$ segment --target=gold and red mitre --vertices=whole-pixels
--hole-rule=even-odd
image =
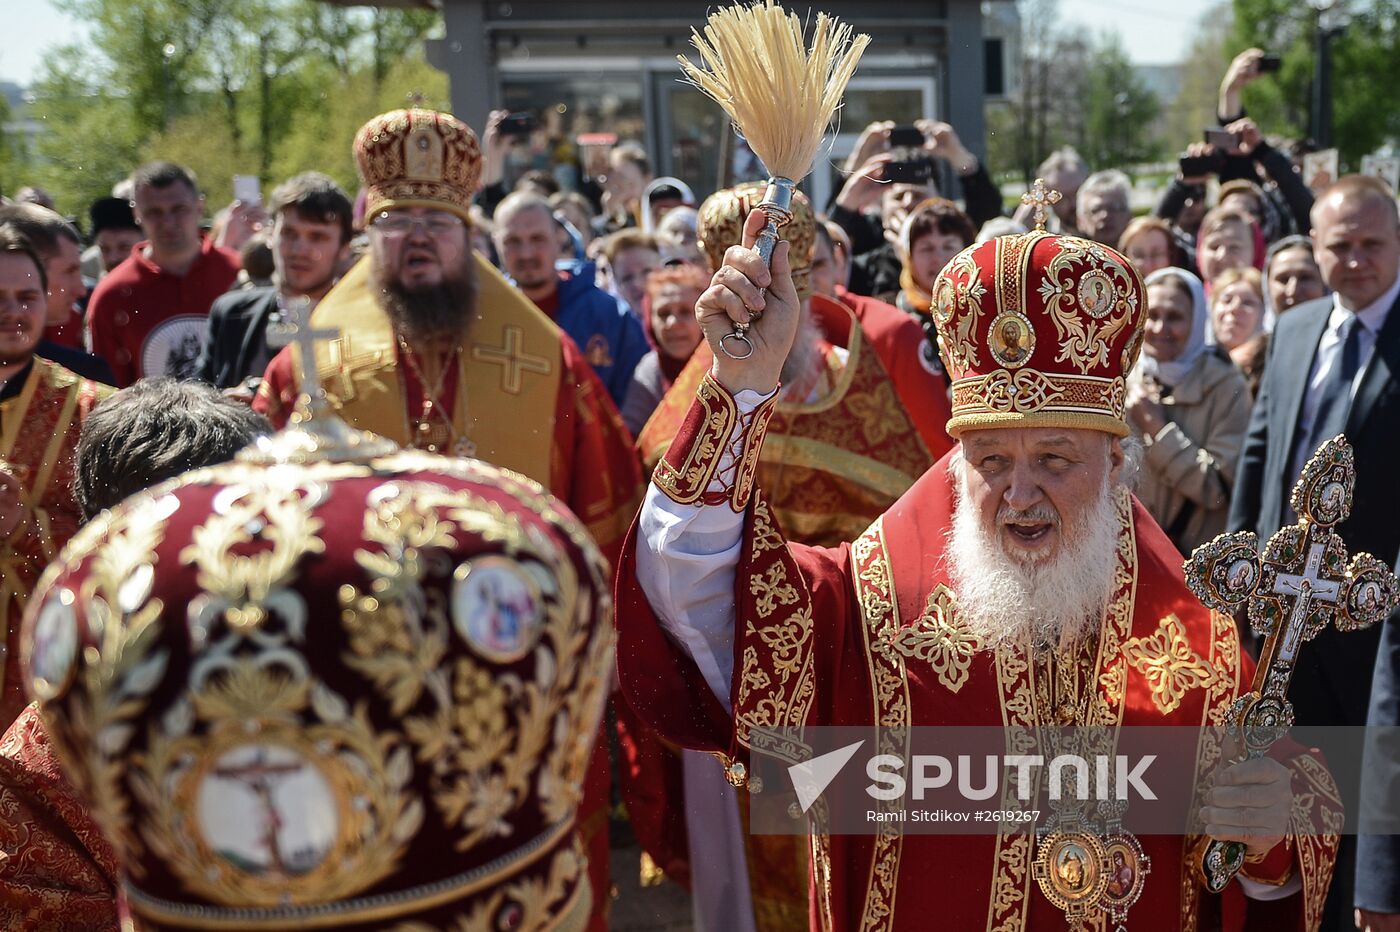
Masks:
[[[366,217],[370,217],[384,210],[406,207],[427,207],[451,211],[470,223],[469,205],[476,194],[482,167],[482,157],[477,137],[471,128],[449,113],[416,108],[392,111],[373,118],[360,129],[354,141],[354,152],[361,180],[367,190]]]
[[[41,581],[25,621],[25,677],[68,775],[123,861],[127,898],[141,929],[584,928],[592,901],[575,813],[603,709],[613,650],[609,573],[584,527],[540,485],[482,462],[404,451],[368,434],[329,458],[318,459],[313,443],[285,443],[296,427],[231,463],[194,471],[130,499],[82,529]]]
[[[762,202],[767,188],[766,182],[749,182],[715,192],[703,202],[698,212],[697,229],[697,243],[706,256],[712,271],[720,269],[727,249],[741,244],[744,224],[751,210]],[[800,191],[794,191],[791,204],[792,220],[779,228],[780,239],[790,243],[789,260],[798,297],[805,300],[811,296],[811,255],[815,240],[815,218],[809,199]]]
[[[1132,262],[1114,249],[1082,238],[1037,232],[999,237],[966,249],[949,262],[933,284],[932,307],[942,358],[951,380],[952,414],[946,429],[955,439],[962,430],[997,427],[1046,427],[1093,428],[1121,437],[1130,433],[1125,418],[1126,377],[1141,351],[1146,305],[1144,286]]]

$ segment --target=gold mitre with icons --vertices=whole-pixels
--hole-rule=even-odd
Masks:
[[[965,249],[948,263],[934,282],[931,307],[943,361],[951,381],[952,415],[946,428],[953,437],[968,429],[1015,426],[1089,428],[1124,437],[1130,432],[1125,419],[1126,378],[1141,352],[1146,308],[1144,285],[1133,263],[1116,250],[1086,239],[1044,231],[1045,208],[1060,198],[1040,181],[1026,199],[1037,207],[1037,229],[1027,233],[997,237]]]
[[[233,462],[184,474],[124,502],[80,530],[44,576],[30,603],[22,641],[26,680],[65,769],[123,862],[126,900],[140,929],[584,928],[592,901],[576,815],[604,704],[613,651],[609,569],[581,523],[534,481],[482,462],[409,451],[335,421],[320,397],[311,411],[302,403],[291,428],[246,449]]]
[[[750,212],[763,202],[767,188],[767,182],[748,182],[712,193],[699,207],[697,222],[697,244],[704,253],[712,270],[719,269],[729,248],[741,245],[744,225]],[[804,193],[795,189],[790,204],[791,220],[779,227],[779,238],[790,243],[789,258],[794,284],[799,297],[805,299],[811,296],[811,256],[815,241],[815,218],[810,201]]]
[[[357,132],[353,147],[359,175],[367,193],[365,209],[367,219],[386,209],[424,207],[450,211],[470,223],[470,207],[477,190],[482,168],[482,157],[476,133],[465,123],[449,113],[415,107],[393,111],[374,117]]]

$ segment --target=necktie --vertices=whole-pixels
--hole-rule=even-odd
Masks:
[[[1303,462],[1314,453],[1321,444],[1344,430],[1349,412],[1352,386],[1360,364],[1360,339],[1362,328],[1354,314],[1341,325],[1343,341],[1340,356],[1319,388],[1319,399],[1306,440],[1302,458]]]

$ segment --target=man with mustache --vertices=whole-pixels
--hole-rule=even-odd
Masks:
[[[636,512],[639,474],[629,437],[607,392],[575,343],[471,248],[469,209],[481,170],[481,154],[474,131],[450,114],[414,108],[372,118],[358,133],[353,147],[367,198],[369,253],[320,301],[310,319],[314,329],[336,329],[340,335],[316,348],[316,366],[331,403],[349,424],[384,436],[402,445],[448,456],[472,456],[532,477],[569,505],[610,561],[616,558],[626,526]],[[596,915],[606,908],[608,847],[602,812],[608,787],[606,749],[601,739],[589,773],[581,820],[586,822]],[[271,360],[253,405],[279,428],[289,419],[299,389],[293,355],[299,348],[291,345]]]
[[[4,625],[4,637],[0,639],[0,730],[11,724],[27,702],[21,682],[18,643],[21,616],[28,597],[46,565],[56,556],[81,523],[81,513],[72,492],[74,455],[80,427],[94,405],[111,391],[35,354],[45,328],[47,281],[42,258],[13,227],[0,223],[0,625]]]
[[[995,239],[958,254],[934,282],[932,311],[953,393],[949,433],[960,442],[851,544],[822,549],[788,542],[757,474],[800,312],[787,244],[777,245],[770,270],[752,249],[764,219],[755,212],[696,308],[716,361],[654,476],[619,569],[619,685],[636,714],[670,740],[711,753],[756,808],[771,792],[752,781],[750,753],[762,736],[810,726],[853,725],[880,747],[912,726],[1198,726],[1220,719],[1252,675],[1231,619],[1205,611],[1183,585],[1180,555],[1129,492],[1123,381],[1142,347],[1144,288],[1130,261],[1106,246],[1038,231]],[[820,819],[811,829],[811,921],[833,928],[1057,929],[1080,906],[1089,925],[1104,921],[1120,906],[1133,929],[1196,929],[1201,916],[1234,930],[1262,902],[1285,927],[1316,928],[1332,870],[1337,837],[1293,830],[1294,800],[1314,821],[1338,816],[1335,784],[1312,756],[1265,758],[1222,768],[1210,788],[1180,802],[1201,814],[1205,835],[1246,844],[1245,871],[1216,896],[1196,878],[1200,838],[1133,835],[1096,822],[1073,844],[1023,831],[952,835],[822,832]],[[1105,899],[1112,851],[1132,852],[1137,881],[1125,896]],[[751,357],[736,360],[718,351],[720,338],[758,311]],[[1054,868],[1074,858],[1105,883],[1066,889]],[[808,759],[770,744],[766,752],[787,765]],[[1085,282],[1103,284],[1113,300],[1096,302]]]

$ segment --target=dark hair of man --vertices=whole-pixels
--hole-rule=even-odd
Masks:
[[[953,235],[960,237],[965,248],[976,240],[976,229],[967,215],[954,202],[941,198],[931,198],[919,204],[910,214],[908,244],[911,249],[922,237],[932,234]]]
[[[341,231],[340,243],[343,247],[352,237],[353,205],[346,192],[329,177],[319,172],[309,171],[291,177],[276,187],[272,192],[269,205],[273,218],[292,208],[305,220],[339,226]]]
[[[153,161],[138,167],[131,177],[133,193],[144,187],[164,189],[178,183],[183,183],[198,197],[199,191],[197,180],[193,172],[184,167],[168,161]]]
[[[217,389],[203,383],[161,378],[142,380],[102,401],[84,421],[76,450],[74,494],[87,519],[134,494],[187,471],[227,461],[259,435],[272,432],[267,421],[244,404],[224,397]]]
[[[0,223],[0,255],[15,254],[26,256],[36,266],[42,291],[47,291],[47,277],[43,260],[28,239],[21,234],[12,224]]]
[[[0,207],[0,224],[13,228],[28,242],[33,250],[46,260],[56,257],[60,248],[59,239],[64,238],[79,246],[83,245],[78,231],[57,212],[35,204],[24,203]]]
[[[530,190],[538,193],[547,198],[559,193],[561,189],[559,182],[554,175],[544,170],[536,169],[523,173],[517,181],[513,189],[515,191]]]

